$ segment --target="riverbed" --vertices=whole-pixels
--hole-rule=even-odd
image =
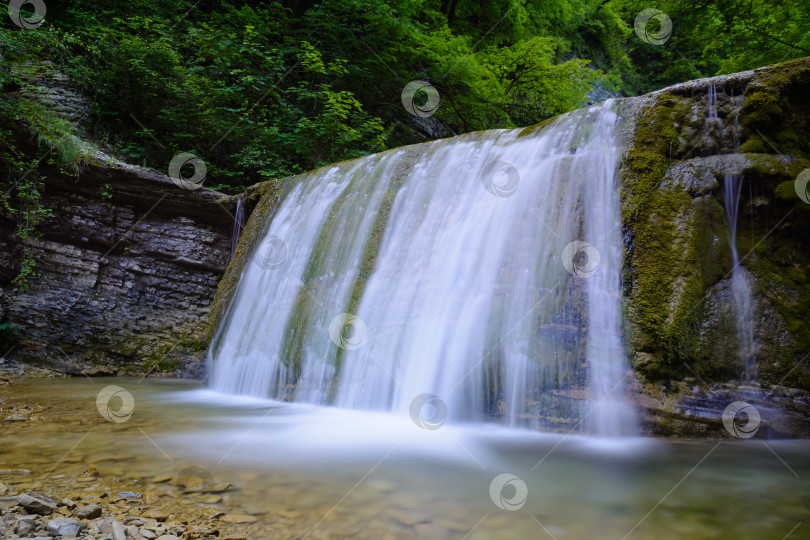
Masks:
[[[249,538],[438,538],[664,539],[689,538],[779,539],[810,538],[810,441],[750,440],[665,440],[645,438],[601,439],[566,433],[544,433],[480,424],[420,424],[409,417],[236,397],[212,392],[198,382],[128,378],[29,379],[0,388],[0,479],[12,493],[35,491],[58,497],[121,492],[156,492],[163,507],[175,500],[185,513],[195,512]],[[217,496],[171,490],[167,479],[191,475],[202,478]],[[145,512],[150,503],[135,497],[132,511]],[[242,516],[240,524],[226,517]]]

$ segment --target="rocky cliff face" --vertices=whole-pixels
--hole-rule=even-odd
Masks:
[[[187,190],[161,174],[129,166],[97,152],[75,177],[52,166],[41,169],[47,179],[41,204],[53,214],[37,227],[42,236],[21,242],[14,233],[18,224],[6,213],[0,214],[0,322],[5,324],[3,353],[10,358],[48,366],[68,372],[176,371],[176,359],[198,356],[207,346],[203,336],[209,305],[229,261],[235,199],[208,189]],[[34,274],[22,288],[12,283],[25,259],[25,247],[36,264]],[[43,151],[32,147],[29,152]]]
[[[796,178],[810,163],[810,59],[802,59],[749,72],[689,82],[638,99],[635,127],[631,135],[622,175],[624,229],[627,247],[625,288],[631,337],[628,344],[635,373],[647,386],[650,410],[668,409],[677,420],[656,425],[656,430],[682,432],[684,414],[700,421],[720,417],[712,402],[728,403],[716,396],[742,391],[765,408],[807,410],[807,393],[784,388],[810,390],[810,372],[806,363],[810,349],[810,327],[807,323],[810,304],[810,250],[807,242],[810,208],[795,192]],[[727,174],[743,178],[736,243],[742,265],[752,278],[755,379],[747,388],[737,386],[744,371],[740,355],[731,282],[733,264],[721,184]]]

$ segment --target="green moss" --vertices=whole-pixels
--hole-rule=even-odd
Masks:
[[[623,215],[625,222],[630,222],[634,221],[647,212],[647,206],[653,195],[654,190],[658,187],[668,167],[668,161],[664,156],[648,151],[634,148],[628,151],[625,162],[625,176],[631,178],[624,202]]]
[[[24,98],[7,100],[0,100],[0,116],[5,124],[10,121],[21,122],[32,136],[36,138],[39,146],[51,148],[59,158],[62,166],[73,172],[78,172],[84,162],[88,161],[95,152],[94,148],[88,143],[83,142],[76,136],[73,124],[59,114],[40,102]]]
[[[740,122],[742,126],[751,130],[767,130],[780,123],[783,117],[782,105],[780,97],[771,92],[763,91],[758,91],[747,95],[740,111]]]
[[[692,356],[697,346],[697,332],[703,308],[702,304],[706,284],[712,281],[717,270],[717,261],[712,259],[715,234],[712,223],[719,218],[716,203],[707,198],[692,200],[683,187],[678,186],[673,189],[656,191],[651,198],[646,214],[634,227],[633,285],[631,295],[631,313],[639,330],[635,345],[638,350],[652,353],[666,360],[679,360]]]
[[[630,306],[628,317],[633,327],[631,347],[635,352],[634,370],[649,381],[664,377],[689,375],[684,365],[698,366],[701,355],[701,326],[704,316],[706,291],[718,281],[730,266],[722,206],[713,193],[691,192],[674,177],[664,182],[670,164],[681,158],[690,158],[695,143],[682,133],[698,133],[705,119],[693,116],[691,99],[663,94],[642,111],[636,123],[636,128],[622,164],[622,212],[625,229],[632,238],[626,257],[626,284]]]
[[[207,350],[207,342],[203,339],[199,337],[187,336],[180,339],[177,344],[178,347],[182,347],[191,352],[201,352]]]
[[[655,103],[641,114],[636,123],[636,130],[633,137],[633,145],[640,150],[647,151],[668,158],[674,145],[679,142],[680,136],[679,130],[686,124],[691,113],[691,103],[689,99],[667,94],[658,97]]]
[[[540,122],[531,126],[525,128],[519,133],[518,138],[532,135],[537,133],[541,131],[541,130],[555,121],[559,118],[559,115],[547,119]]]
[[[669,376],[669,363],[658,355],[649,353],[640,352],[634,355],[631,364],[634,371],[648,381],[652,382],[664,379]]]
[[[781,92],[801,79],[806,77],[807,73],[810,72],[810,57],[804,57],[765,67],[757,70],[756,78],[755,82],[758,86],[769,89],[774,92]]]
[[[810,158],[809,146],[808,113],[806,105],[806,97],[810,90],[810,58],[802,58],[757,70],[756,74],[746,91],[746,96],[740,112],[740,122],[746,133],[747,143],[756,136],[765,136],[772,144],[760,146],[753,142],[743,150],[749,152],[772,152],[784,154],[790,153]]]
[[[236,250],[219,284],[209,310],[208,323],[204,339],[212,343],[217,330],[225,314],[238,285],[240,276],[251,252],[258,243],[279,203],[282,193],[291,186],[297,177],[289,179],[280,179],[264,182],[251,187],[243,195],[243,202],[256,204],[247,221]]]
[[[767,153],[765,146],[761,138],[755,135],[751,135],[740,147],[740,153]]]

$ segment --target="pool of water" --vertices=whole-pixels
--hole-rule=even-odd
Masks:
[[[761,539],[810,538],[810,441],[672,441],[645,439],[602,440],[576,435],[538,433],[487,425],[450,425],[421,427],[408,417],[305,406],[228,396],[211,392],[196,382],[119,378],[35,380],[0,388],[0,399],[37,405],[26,422],[0,422],[0,469],[25,468],[42,477],[53,475],[68,481],[93,463],[101,474],[143,478],[175,474],[189,466],[206,471],[212,481],[230,483],[239,488],[226,494],[222,504],[256,516],[257,522],[243,526],[249,538],[461,538],[644,539],[707,538]],[[1,419],[8,417],[7,407],[2,405]]]

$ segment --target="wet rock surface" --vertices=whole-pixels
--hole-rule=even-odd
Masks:
[[[740,401],[755,407],[760,417],[755,432],[751,438],[760,440],[775,439],[810,438],[810,393],[799,389],[776,386],[765,388],[752,385],[742,385],[732,382],[704,385],[694,378],[668,384],[640,384],[637,388],[635,401],[641,416],[642,435],[687,439],[692,438],[733,439],[738,438],[723,425],[723,413],[730,404]]]
[[[736,244],[742,266],[752,279],[755,379],[765,393],[783,387],[810,390],[810,371],[805,361],[810,350],[810,327],[806,323],[810,301],[810,260],[806,232],[810,224],[810,205],[802,201],[794,192],[795,178],[810,165],[810,121],[806,97],[810,88],[810,60],[802,59],[747,72],[693,81],[630,100],[637,107],[635,127],[627,134],[628,148],[622,167],[623,215],[626,249],[624,286],[628,302],[628,350],[635,373],[645,383],[673,389],[689,378],[696,378],[703,391],[711,393],[715,384],[730,386],[741,380],[744,369],[735,321],[730,238],[722,187],[725,175],[742,177]]]

